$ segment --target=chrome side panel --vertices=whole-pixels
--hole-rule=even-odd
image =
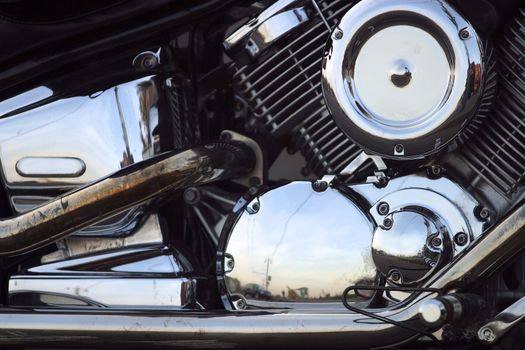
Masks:
[[[186,270],[179,260],[167,249],[151,247],[120,250],[42,265],[12,276],[9,281],[9,305],[17,307],[39,307],[43,306],[64,307],[153,308],[179,308],[195,305],[195,281],[181,276]]]

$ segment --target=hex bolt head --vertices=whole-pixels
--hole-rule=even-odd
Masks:
[[[488,219],[490,216],[490,211],[485,207],[481,209],[479,213],[479,217],[484,220]]]
[[[385,218],[383,222],[383,226],[386,230],[390,230],[388,229],[392,228],[393,224],[393,220],[390,218]]]
[[[441,246],[442,244],[442,239],[438,237],[433,237],[435,238],[432,238],[430,243],[432,247],[437,248]]]
[[[334,39],[338,40],[342,38],[343,36],[343,32],[341,30],[337,29],[334,33]]]
[[[389,207],[388,203],[384,202],[380,202],[377,207],[377,212],[381,215],[387,215],[389,211]]]
[[[186,203],[190,205],[195,205],[199,203],[201,198],[200,191],[198,188],[194,187],[190,187],[185,190],[183,194],[183,198]]]
[[[462,246],[466,245],[468,242],[468,236],[467,234],[463,232],[458,232],[454,237],[454,241],[457,245]]]
[[[260,209],[260,204],[257,198],[247,205],[246,210],[250,215],[256,214]]]

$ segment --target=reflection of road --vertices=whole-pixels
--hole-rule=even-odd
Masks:
[[[305,313],[323,313],[327,312],[334,313],[349,313],[349,312],[340,301],[334,302],[317,302],[313,303],[293,302],[279,302],[265,301],[249,300],[248,303],[250,307],[268,309],[290,309],[290,312]],[[354,303],[355,306],[362,308],[366,307],[366,303]]]

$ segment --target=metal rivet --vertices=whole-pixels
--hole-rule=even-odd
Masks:
[[[389,211],[389,207],[388,203],[384,202],[378,203],[377,210],[380,215],[387,215]]]

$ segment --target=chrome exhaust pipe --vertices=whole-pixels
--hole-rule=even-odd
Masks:
[[[30,211],[12,218],[0,220],[0,255],[13,255],[27,252],[49,244],[77,230],[121,211],[137,205],[169,191],[212,182],[240,177],[250,172],[255,164],[255,156],[249,147],[239,142],[231,141],[229,142],[219,142],[178,152],[170,152],[123,169],[107,177],[65,194]]]
[[[210,313],[200,312],[135,312],[85,311],[71,310],[58,312],[54,311],[23,311],[12,309],[0,309],[0,346],[17,344],[45,346],[66,346],[73,343],[77,347],[103,346],[109,342],[113,347],[134,345],[142,348],[146,346],[201,347],[213,348],[239,346],[244,347],[265,346],[309,346],[317,344],[349,348],[368,348],[392,345],[412,339],[416,335],[412,331],[389,324],[381,323],[359,314],[323,314],[255,312],[251,311]],[[452,289],[463,288],[492,272],[494,268],[520,251],[525,244],[525,236],[522,231],[525,226],[525,206],[521,205],[496,226],[448,268],[434,277],[425,287],[438,288],[446,292]],[[422,330],[428,330],[420,320],[419,307],[431,294],[424,292],[413,296],[393,309],[382,311],[376,314]]]

